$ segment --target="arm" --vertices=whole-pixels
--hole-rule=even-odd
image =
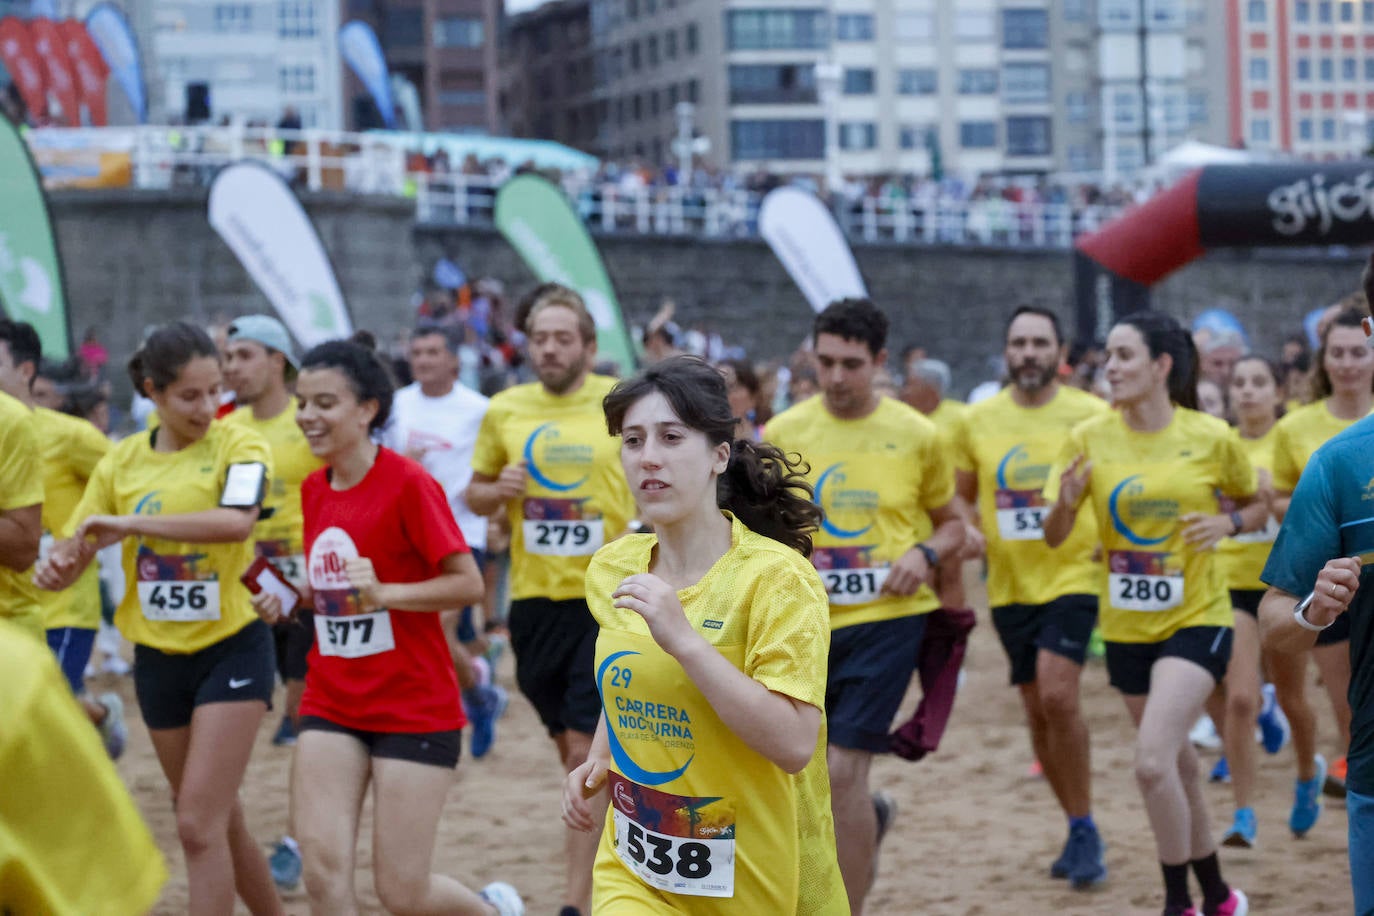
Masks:
[[[571,828],[585,832],[591,832],[600,828],[604,820],[604,811],[593,801],[604,787],[606,776],[611,760],[606,720],[603,712],[599,720],[586,761],[571,772],[565,780],[562,811],[564,822]],[[598,818],[599,811],[603,816]]]
[[[1293,617],[1299,598],[1281,589],[1271,587],[1262,599],[1259,609],[1259,618],[1263,648],[1271,651],[1294,653],[1313,648],[1319,633],[1302,627]],[[1318,628],[1328,626],[1342,613],[1346,611],[1359,586],[1360,559],[1341,557],[1329,561],[1318,575],[1310,603],[1304,613],[1305,619]]]
[[[930,511],[930,516],[934,529],[931,536],[920,544],[914,545],[893,563],[882,589],[884,593],[900,596],[913,595],[921,585],[932,582],[936,569],[932,568],[921,548],[922,544],[934,552],[940,560],[959,558],[959,551],[965,540],[965,510],[957,496],[946,504]]]
[[[526,475],[523,461],[516,464],[507,465],[496,478],[475,471],[469,485],[464,492],[463,497],[469,508],[478,515],[489,516],[497,512],[508,502],[524,494],[526,487]]]
[[[1192,513],[1182,516],[1179,520],[1185,524],[1183,536],[1186,543],[1195,550],[1210,550],[1222,539],[1246,532],[1261,530],[1265,525],[1270,513],[1269,502],[1257,495],[1246,499],[1236,500],[1238,508],[1235,514],[1239,518],[1240,526],[1236,525],[1231,513],[1220,513],[1212,514]]]
[[[42,529],[41,517],[42,503],[0,511],[0,564],[16,571],[23,571],[32,566],[38,558]]]
[[[391,608],[408,611],[439,612],[474,604],[482,599],[484,590],[482,577],[470,553],[452,553],[440,562],[441,574],[433,578],[415,583],[383,583],[378,581],[371,559],[357,558],[346,561],[346,572],[353,588],[357,589],[365,607],[370,609]]]
[[[101,548],[130,535],[191,543],[236,543],[250,538],[259,515],[259,508],[246,509],[218,507],[197,512],[160,516],[137,515],[107,516],[95,515],[87,518],[77,527],[76,538],[94,537]]]

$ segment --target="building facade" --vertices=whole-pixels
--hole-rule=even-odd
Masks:
[[[607,155],[600,143],[605,106],[595,95],[595,55],[591,39],[590,0],[556,0],[510,18],[502,31],[500,42],[501,80],[500,101],[501,133],[514,137],[553,140],[594,155]]]
[[[1374,141],[1374,12],[1374,3],[1354,0],[1227,0],[1230,47],[1228,62],[1233,89],[1229,128],[1231,135],[1253,149],[1280,151],[1315,160],[1339,159],[1363,154]]]

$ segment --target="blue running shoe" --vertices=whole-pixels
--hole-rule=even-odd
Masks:
[[[279,727],[272,740],[273,746],[294,746],[297,741],[297,736],[292,722],[290,716],[284,715]]]
[[[1050,876],[1055,879],[1067,879],[1072,861],[1071,853],[1073,849],[1072,833],[1066,840],[1059,856],[1052,864],[1050,868]]]
[[[1297,837],[1302,837],[1316,824],[1322,809],[1320,797],[1327,773],[1327,762],[1321,754],[1316,754],[1314,760],[1316,767],[1316,773],[1312,779],[1295,781],[1295,798],[1289,821],[1290,830]]]
[[[481,759],[489,752],[494,742],[496,720],[503,714],[508,701],[508,695],[502,687],[489,685],[467,691],[464,698],[468,717],[472,725],[471,752],[474,759]]]
[[[1096,828],[1085,824],[1071,828],[1069,840],[1069,864],[1067,877],[1072,887],[1081,890],[1101,884],[1107,878],[1107,868],[1104,861],[1105,847]]]
[[[1213,783],[1229,783],[1231,780],[1227,758],[1223,754],[1214,766],[1209,776],[1209,781]]]
[[[1257,828],[1257,820],[1253,808],[1247,807],[1236,809],[1233,824],[1222,837],[1221,845],[1233,848],[1252,849],[1256,846]]]
[[[1274,684],[1265,683],[1262,687],[1262,708],[1256,720],[1260,730],[1263,747],[1268,754],[1276,754],[1287,744],[1291,736],[1291,729],[1285,714],[1277,702]]]
[[[302,873],[302,862],[298,846],[292,838],[284,837],[277,845],[269,858],[270,871],[275,884],[281,889],[287,891],[295,890],[299,884]]]

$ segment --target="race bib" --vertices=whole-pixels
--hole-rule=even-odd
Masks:
[[[218,581],[139,580],[137,590],[144,617],[150,621],[171,622],[188,622],[211,621],[220,619],[220,589]]]
[[[998,490],[995,494],[996,516],[999,537],[1005,541],[1027,541],[1042,540],[1044,520],[1049,511],[1038,492],[1030,491]]]
[[[1112,551],[1109,558],[1109,585],[1111,606],[1121,610],[1144,612],[1163,612],[1179,607],[1184,598],[1184,578],[1181,570],[1169,565],[1170,554],[1126,551]]]
[[[314,618],[316,629],[316,644],[321,655],[354,659],[380,654],[394,649],[395,645],[390,612],[384,611],[343,617],[330,617],[317,614]]]
[[[571,521],[559,520],[526,520],[522,524],[526,552],[530,554],[556,556],[585,556],[593,554],[604,544],[604,521],[600,519]]]
[[[837,605],[849,605],[867,603],[878,599],[890,569],[885,567],[872,568],[842,569],[825,571],[821,573],[826,588],[830,603]]]
[[[269,557],[271,563],[284,578],[300,591],[304,591],[308,581],[306,569],[306,560],[303,554]]]
[[[728,898],[734,895],[735,821],[733,804],[721,799],[681,797],[649,789],[612,772],[608,776],[613,804],[614,850],[626,867],[646,884],[665,892],[681,895]]]

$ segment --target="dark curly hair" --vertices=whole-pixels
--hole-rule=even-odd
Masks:
[[[889,327],[888,317],[870,300],[865,298],[844,298],[831,303],[816,316],[813,325],[813,344],[821,334],[839,335],[840,339],[863,342],[875,357],[885,348]]]
[[[379,406],[369,425],[369,430],[375,432],[385,425],[390,415],[395,386],[388,369],[374,350],[352,340],[333,340],[315,346],[302,357],[300,371],[323,369],[335,369],[344,376],[350,389],[359,402],[374,400]]]
[[[693,356],[677,356],[660,362],[617,384],[602,402],[610,435],[620,435],[626,413],[632,405],[655,391],[663,395],[684,425],[703,433],[711,444],[729,443],[732,451],[725,471],[717,480],[717,505],[735,515],[748,528],[810,556],[813,534],[819,527],[823,512],[812,500],[812,489],[804,476],[810,468],[797,456],[789,456],[772,445],[734,438],[737,419],[731,415],[724,378],[708,362]]]

